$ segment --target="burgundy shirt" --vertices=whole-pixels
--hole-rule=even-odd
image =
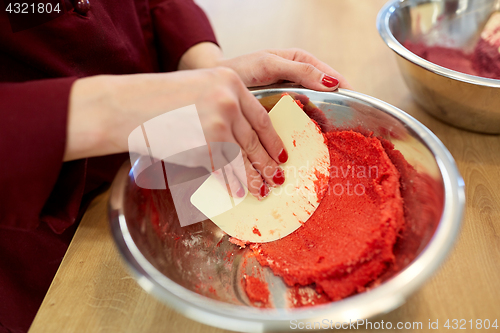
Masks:
[[[217,42],[204,12],[190,0],[89,0],[92,8],[84,15],[74,12],[70,1],[60,2],[67,10],[63,15],[32,28],[14,32],[3,6],[0,10],[0,260],[0,332],[24,332],[28,329],[62,259],[76,227],[76,222],[92,192],[105,182],[111,181],[116,171],[126,158],[125,154],[62,163],[66,138],[68,99],[72,84],[79,77],[101,74],[120,74],[171,71],[176,69],[180,58],[188,48],[202,41]]]

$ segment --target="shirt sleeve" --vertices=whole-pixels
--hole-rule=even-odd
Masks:
[[[66,141],[67,119],[69,96],[72,85],[76,78],[63,78],[33,81],[22,83],[0,83],[0,155],[2,159],[0,166],[0,227],[19,230],[31,230],[37,227],[40,220],[39,216],[58,178],[62,165]]]
[[[161,71],[173,71],[177,69],[180,58],[188,49],[196,44],[203,42],[212,42],[217,44],[215,35],[208,19],[202,9],[191,0],[150,0],[150,7],[153,26],[159,55]]]

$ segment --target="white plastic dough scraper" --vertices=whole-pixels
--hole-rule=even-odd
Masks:
[[[243,241],[256,242],[269,242],[285,237],[297,229],[308,220],[319,205],[325,191],[319,190],[328,186],[330,160],[329,153],[324,136],[319,128],[304,112],[289,95],[284,95],[269,113],[273,126],[282,140],[289,156],[288,161],[281,165],[285,174],[285,180],[284,184],[271,189],[269,196],[260,201],[246,191],[245,197],[241,200],[235,200],[231,209],[219,207],[215,198],[222,198],[229,195],[228,190],[211,175],[196,191],[191,197],[191,203],[225,232],[231,236]]]

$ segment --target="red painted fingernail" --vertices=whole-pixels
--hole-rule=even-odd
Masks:
[[[269,193],[269,189],[267,185],[268,184],[263,183],[260,188],[260,194],[261,198],[265,198]]]
[[[240,187],[236,193],[237,197],[242,198],[243,198],[245,194],[245,190],[242,188],[244,187]]]
[[[322,79],[322,84],[327,87],[330,88],[337,86],[339,83],[339,82],[336,78],[329,76],[325,74]]]
[[[281,163],[285,163],[288,159],[288,154],[286,150],[284,149],[282,149],[278,157],[279,162]]]
[[[284,173],[282,169],[281,168],[277,168],[273,177],[273,182],[278,185],[282,185],[284,183],[285,179]]]

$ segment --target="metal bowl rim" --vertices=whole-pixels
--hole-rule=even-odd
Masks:
[[[455,80],[471,84],[495,88],[500,88],[500,80],[471,75],[446,68],[433,63],[418,56],[403,46],[393,35],[389,27],[389,20],[391,16],[397,9],[402,8],[402,4],[406,4],[401,0],[389,0],[378,13],[376,22],[377,28],[381,37],[388,47],[390,48],[400,56],[416,65],[436,74]],[[440,2],[442,1],[430,0],[422,0],[418,1],[419,5],[432,2]]]
[[[184,288],[168,278],[156,269],[142,254],[132,239],[126,224],[123,208],[123,195],[131,164],[127,161],[120,170],[112,185],[109,204],[110,225],[117,248],[139,283],[145,290],[187,317],[209,325],[226,329],[253,332],[268,330],[290,329],[290,320],[309,321],[320,321],[326,318],[337,320],[372,318],[377,315],[388,312],[402,305],[407,297],[432,276],[446,258],[454,243],[460,230],[465,204],[464,182],[450,153],[437,137],[428,129],[414,118],[401,110],[375,98],[353,91],[340,89],[336,92],[317,92],[306,89],[275,88],[254,90],[253,94],[276,92],[293,92],[323,95],[338,94],[366,103],[392,116],[416,133],[436,158],[445,188],[445,200],[443,213],[435,233],[427,245],[412,263],[393,277],[373,289],[339,301],[312,307],[293,309],[260,309],[234,305],[211,299]]]

